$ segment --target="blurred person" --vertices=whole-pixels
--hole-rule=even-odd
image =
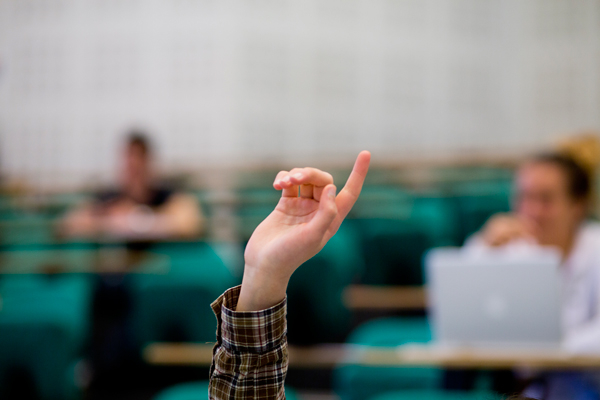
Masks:
[[[61,233],[69,237],[96,238],[110,238],[126,242],[128,255],[135,256],[154,241],[187,239],[198,237],[202,231],[203,217],[198,201],[190,195],[173,191],[159,184],[155,176],[154,165],[154,153],[149,139],[142,132],[134,131],[126,137],[120,158],[119,184],[116,189],[102,192],[91,201],[80,206],[66,215],[61,222]],[[90,353],[94,371],[94,380],[103,381],[127,372],[135,362],[137,355],[130,328],[131,298],[124,274],[128,271],[130,260],[122,260],[123,265],[110,265],[112,272],[99,275],[94,295],[92,342]]]
[[[475,236],[467,242],[466,246],[503,246],[508,251],[530,246],[551,246],[560,250],[563,260],[560,272],[562,279],[562,322],[564,335],[564,345],[567,350],[578,353],[600,352],[600,223],[589,220],[593,209],[595,172],[600,162],[600,143],[596,137],[586,136],[563,143],[558,151],[534,157],[526,162],[518,169],[515,180],[516,196],[512,213],[493,216]],[[545,384],[531,388],[525,393],[539,399],[544,391],[544,399],[600,399],[600,374],[566,373],[548,374],[544,378]]]
[[[91,202],[83,205],[68,214],[63,220],[61,226],[62,233],[71,237],[87,237],[106,236],[129,241],[191,238],[199,236],[202,232],[204,219],[198,202],[192,196],[175,192],[159,185],[156,181],[153,168],[153,150],[147,137],[142,133],[135,131],[128,135],[121,158],[120,185],[118,189],[102,193]]]

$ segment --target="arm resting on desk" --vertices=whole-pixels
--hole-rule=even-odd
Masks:
[[[285,299],[272,307],[259,311],[235,312],[240,290],[239,286],[227,291],[211,305],[218,321],[217,342],[213,351],[213,361],[210,372],[209,398],[213,400],[230,399],[285,399],[284,385],[288,364],[286,313],[286,303]]]

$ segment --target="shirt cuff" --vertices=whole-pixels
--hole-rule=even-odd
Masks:
[[[240,292],[241,285],[228,290],[210,305],[216,316],[218,324],[217,331],[217,345],[223,346],[227,351],[237,353],[251,353],[260,354],[268,352],[280,346],[287,334],[287,323],[286,319],[287,303],[286,299],[272,307],[264,310],[247,312],[235,312]]]

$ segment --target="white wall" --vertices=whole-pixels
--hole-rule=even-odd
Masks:
[[[3,175],[25,178],[43,187],[79,183],[111,174],[120,137],[131,126],[146,127],[157,139],[165,168],[188,168],[246,162],[285,161],[305,163],[314,158],[350,158],[361,148],[371,149],[376,157],[412,158],[436,155],[459,155],[482,151],[506,154],[546,144],[563,133],[582,128],[600,128],[600,0],[243,0],[0,0],[0,167]]]

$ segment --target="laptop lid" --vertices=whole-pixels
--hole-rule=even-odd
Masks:
[[[456,248],[432,249],[425,258],[430,308],[434,337],[439,343],[462,346],[495,346],[558,347],[561,337],[560,312],[560,279],[559,275],[560,255],[554,250],[537,251],[529,255],[521,254],[517,257],[497,251],[475,253]]]

